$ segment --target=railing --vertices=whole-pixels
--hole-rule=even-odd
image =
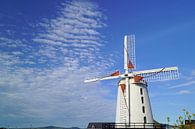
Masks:
[[[104,129],[117,128],[145,128],[160,129],[165,129],[166,127],[166,125],[155,123],[133,123],[129,124],[123,123],[106,123],[108,124],[103,124],[104,128],[103,126]]]
[[[153,123],[133,123],[129,124],[125,123],[89,123],[88,128],[89,129],[126,129],[124,128],[129,129],[127,128],[131,129],[133,128],[142,129],[164,129],[169,128],[169,126],[165,124]]]

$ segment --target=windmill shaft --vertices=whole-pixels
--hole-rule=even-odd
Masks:
[[[127,110],[129,110],[125,113],[127,113],[127,118],[125,119],[127,119],[126,123],[127,121],[130,125],[131,119],[131,113],[130,115],[131,111],[130,98],[130,91],[129,78],[127,77],[125,78],[126,92],[126,98],[127,102],[126,100],[127,106]]]

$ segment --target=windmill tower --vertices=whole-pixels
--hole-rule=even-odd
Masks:
[[[150,124],[154,123],[149,97],[147,87],[148,87],[147,82],[159,81],[170,80],[178,79],[179,78],[178,69],[177,67],[172,67],[155,69],[139,71],[132,71],[136,68],[135,57],[135,37],[134,35],[124,36],[124,67],[125,73],[122,74],[118,71],[116,71],[109,76],[108,76],[86,80],[85,81],[86,83],[91,82],[96,82],[94,81],[113,79],[119,78],[121,79],[118,84],[117,106],[116,111],[116,118],[115,123],[124,123],[117,126],[119,128],[125,128],[123,127],[131,128],[132,123],[133,124]]]

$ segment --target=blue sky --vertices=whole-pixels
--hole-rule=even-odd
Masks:
[[[190,112],[195,114],[195,103],[194,99],[195,91],[195,68],[194,64],[195,32],[195,2],[191,0],[186,1],[182,0],[144,1],[131,0],[115,1],[108,0],[82,1],[75,1],[29,0],[27,1],[5,0],[0,2],[0,103],[0,126],[13,127],[44,126],[50,125],[63,126],[73,126],[86,127],[89,121],[114,121],[115,117],[117,86],[118,80],[104,81],[85,85],[82,81],[86,78],[108,74],[116,69],[123,71],[123,38],[125,34],[135,34],[136,38],[136,48],[137,70],[175,66],[179,66],[180,76],[180,80],[149,83],[149,90],[154,118],[160,122],[166,122],[166,117],[170,115],[172,123],[175,123],[177,116],[181,115],[183,107]]]

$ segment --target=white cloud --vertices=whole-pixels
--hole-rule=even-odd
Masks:
[[[3,37],[0,38],[0,49],[0,64],[1,62],[0,71],[2,76],[0,79],[0,112],[1,116],[0,121],[5,119],[10,120],[12,125],[19,120],[23,121],[20,126],[27,126],[32,123],[38,126],[44,124],[70,126],[86,126],[87,123],[91,121],[110,121],[114,119],[114,112],[115,106],[113,101],[102,97],[107,93],[105,88],[101,87],[100,83],[90,84],[91,86],[84,84],[83,82],[85,78],[103,73],[114,64],[112,60],[100,54],[101,47],[104,46],[104,42],[103,35],[97,30],[106,26],[104,22],[104,17],[96,4],[94,3],[83,1],[73,1],[64,3],[58,8],[58,15],[52,19],[43,19],[39,24],[38,32],[34,35],[33,39],[14,39]],[[2,48],[4,47],[10,48],[7,50]]]
[[[195,70],[192,70],[191,75],[194,76],[195,76]]]
[[[169,87],[169,89],[178,88],[190,86],[195,84],[195,80],[191,80],[189,81],[188,81],[184,83],[179,84],[174,86]]]
[[[172,86],[169,87],[169,89],[171,89],[180,88],[193,86],[195,83],[195,75],[194,77],[195,73],[193,69],[189,75],[182,75],[181,78],[183,81],[182,83]]]
[[[188,90],[181,90],[177,93],[181,95],[187,94],[189,94],[192,93]]]

